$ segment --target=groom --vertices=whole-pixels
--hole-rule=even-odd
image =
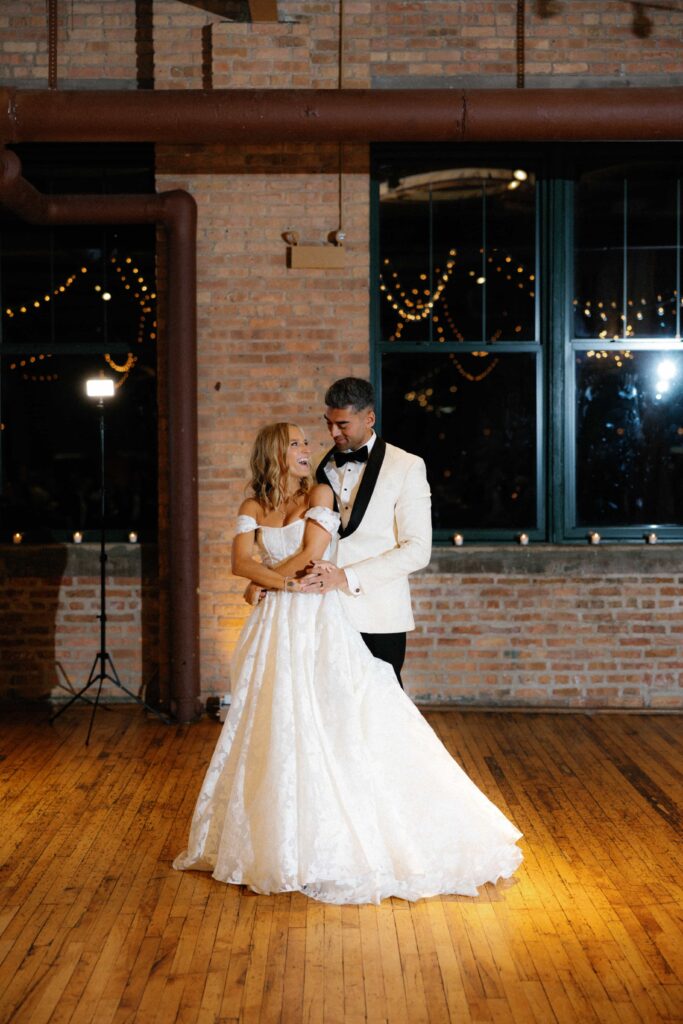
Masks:
[[[302,581],[303,588],[321,593],[337,588],[350,621],[360,632],[373,655],[392,664],[400,684],[406,646],[406,631],[414,628],[408,576],[428,564],[431,554],[431,511],[430,492],[423,460],[382,440],[375,432],[374,392],[370,382],[349,376],[335,382],[325,394],[325,418],[334,446],[321,461],[317,474],[318,481],[330,484],[335,494],[335,508],[342,514],[336,566],[321,562],[313,563]]]

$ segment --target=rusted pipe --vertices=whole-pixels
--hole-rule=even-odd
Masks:
[[[47,6],[48,26],[48,86],[52,90],[57,88],[57,62],[58,40],[58,0],[48,0]]]
[[[170,688],[173,713],[179,722],[190,722],[199,712],[199,648],[198,545],[196,355],[196,203],[188,193],[179,190],[152,195],[44,195],[22,177],[20,161],[14,152],[4,151],[0,156],[0,202],[24,220],[36,224],[105,224],[162,223],[166,230],[168,262],[168,326],[169,464],[169,508]]]
[[[523,89],[475,90],[268,90],[60,91],[0,89],[0,142],[92,141],[147,142],[189,144],[269,142],[484,141],[674,140],[683,138],[683,88],[624,88],[585,90]]]

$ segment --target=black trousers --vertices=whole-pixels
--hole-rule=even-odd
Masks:
[[[406,647],[406,633],[397,633],[375,634],[361,633],[364,642],[373,655],[381,660],[388,662],[393,667],[399,683],[403,687],[400,673],[405,659]]]

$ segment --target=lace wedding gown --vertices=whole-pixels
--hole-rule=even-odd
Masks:
[[[330,903],[376,903],[391,895],[413,900],[442,893],[477,894],[477,886],[511,875],[523,859],[516,842],[522,835],[461,770],[399,685],[390,666],[371,655],[358,632],[347,622],[337,592],[321,595],[269,592],[246,622],[234,654],[232,703],[195,806],[187,850],[174,859],[174,868],[208,870],[221,882],[247,885],[258,893],[297,891]],[[300,519],[284,527],[258,527],[257,538],[264,562],[273,566],[300,550],[305,524]],[[314,508],[306,512],[336,538],[339,516],[327,509]],[[254,519],[239,517],[238,533],[257,529]],[[324,557],[333,557],[336,542],[333,538]]]

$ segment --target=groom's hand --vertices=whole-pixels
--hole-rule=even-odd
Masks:
[[[300,580],[301,589],[306,592],[316,593],[325,593],[337,589],[344,589],[347,585],[347,580],[344,571],[330,562],[324,561],[315,561],[306,567],[306,573]]]

